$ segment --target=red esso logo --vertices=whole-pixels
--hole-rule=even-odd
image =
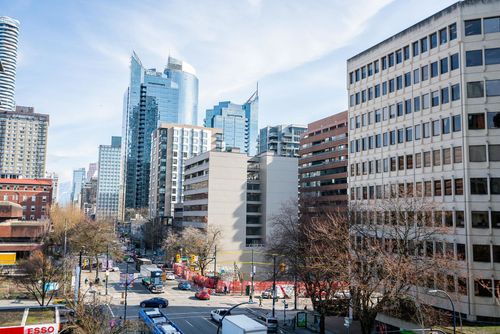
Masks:
[[[55,327],[51,325],[49,326],[38,327],[32,328],[28,328],[26,332],[24,333],[29,334],[46,334],[55,333]]]

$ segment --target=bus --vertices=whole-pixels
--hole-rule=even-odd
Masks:
[[[145,258],[138,258],[135,260],[136,264],[136,270],[139,271],[142,265],[151,265],[152,263],[153,262],[149,259]]]

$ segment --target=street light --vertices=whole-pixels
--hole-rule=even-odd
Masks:
[[[142,278],[142,276],[138,276],[133,279],[130,281],[128,281],[128,263],[127,261],[126,268],[125,286],[125,290],[124,313],[124,324],[126,324],[127,312],[127,302],[128,290],[128,286],[134,282],[136,280],[140,278]]]
[[[452,299],[448,293],[442,290],[436,289],[432,289],[427,292],[430,294],[435,295],[439,294],[443,294],[448,298],[450,302],[452,307],[453,317],[453,334],[456,334],[456,318],[455,307]]]
[[[247,304],[253,304],[256,302],[250,301],[246,302],[243,302],[233,306],[230,308],[228,310],[223,316],[219,322],[217,328],[217,334],[219,334],[220,330],[221,327],[224,319],[226,315],[230,314],[231,311],[236,308],[242,305]]]

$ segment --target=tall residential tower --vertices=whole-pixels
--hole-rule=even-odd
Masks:
[[[121,137],[113,136],[111,139],[111,145],[99,145],[99,151],[98,172],[96,208],[96,217],[99,219],[105,219],[107,218],[114,219],[118,218],[119,190],[120,190],[120,171],[121,141]]]
[[[20,22],[7,16],[0,16],[0,112],[10,112],[15,110],[15,100],[14,98],[15,92],[16,64],[19,28]]]

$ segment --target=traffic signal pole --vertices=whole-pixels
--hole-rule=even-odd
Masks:
[[[272,311],[272,317],[275,317],[275,303],[277,294],[276,293],[276,255],[273,255],[273,292]]]

